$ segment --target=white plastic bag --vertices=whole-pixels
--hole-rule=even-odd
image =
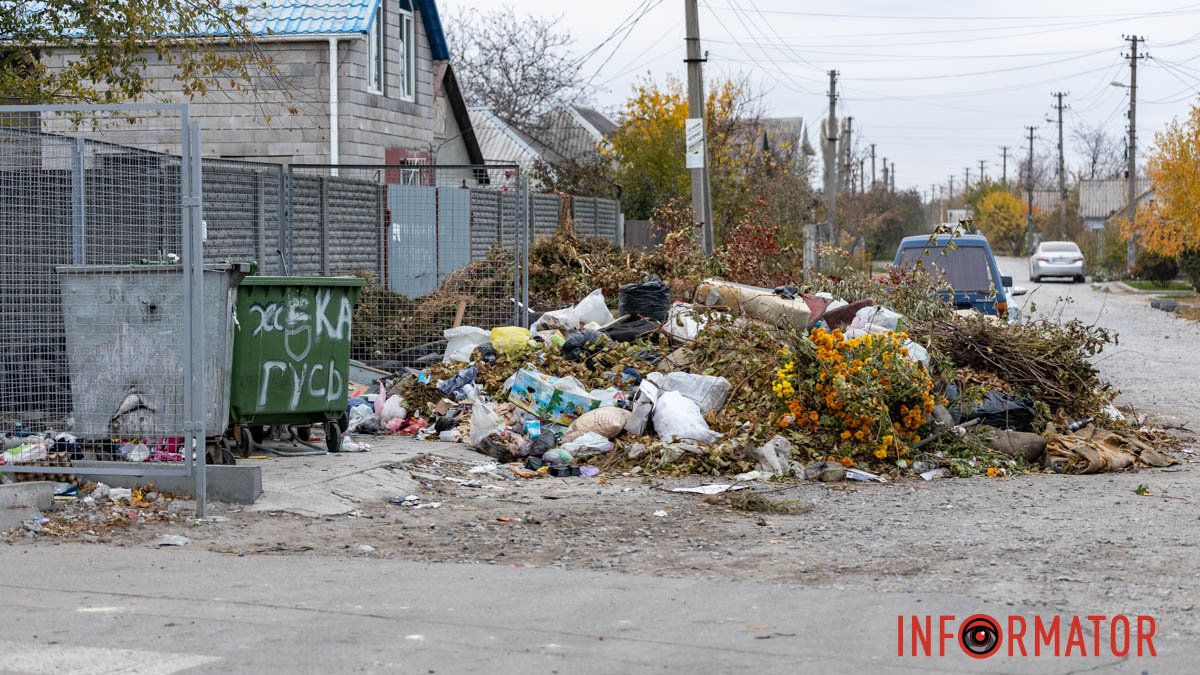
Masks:
[[[407,416],[407,412],[404,407],[404,400],[398,395],[393,395],[388,397],[382,408],[380,415],[380,422],[384,425],[395,419],[405,419]]]
[[[875,333],[899,330],[904,316],[884,307],[870,306],[861,309],[857,312],[851,324],[851,328],[857,328],[869,333]]]
[[[442,362],[460,362],[465,363],[470,362],[472,353],[479,347],[491,343],[490,332],[473,326],[461,326],[454,328],[447,329],[442,333],[448,341]]]
[[[911,340],[907,340],[902,346],[908,350],[907,358],[920,363],[925,366],[929,366],[929,355],[924,346]]]
[[[566,331],[578,329],[580,323],[573,307],[543,313],[539,319],[531,325],[531,330],[534,334],[541,332],[551,332],[555,330]]]
[[[578,321],[583,324],[595,323],[602,326],[612,322],[614,318],[607,306],[601,289],[596,289],[577,304],[574,309],[574,313]]]
[[[575,459],[586,458],[607,452],[613,449],[614,445],[607,437],[595,432],[588,432],[569,442],[562,444],[558,449],[566,451]]]
[[[731,389],[731,384],[726,378],[680,372],[674,372],[669,374],[651,373],[646,377],[664,391],[677,391],[698,404],[702,413],[706,413],[717,410],[724,406]]]
[[[471,423],[469,439],[469,444],[473,447],[479,447],[487,437],[505,428],[504,420],[493,410],[490,405],[482,402],[476,402],[472,407]]]
[[[667,319],[663,326],[663,330],[670,336],[685,341],[693,341],[704,327],[704,323],[696,320],[692,306],[676,303],[670,308]]]
[[[653,414],[654,427],[660,438],[668,442],[680,439],[688,439],[708,443],[716,441],[721,435],[710,430],[697,404],[678,392],[664,392],[658,397]]]
[[[362,424],[375,417],[374,409],[370,405],[364,404],[355,405],[349,412],[348,419],[348,431],[356,431]]]

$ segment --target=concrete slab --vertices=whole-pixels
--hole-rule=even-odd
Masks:
[[[371,445],[371,450],[364,453],[345,453],[304,457],[273,457],[257,460],[238,460],[242,463],[262,468],[263,494],[248,511],[287,512],[310,517],[336,516],[350,513],[366,502],[405,496],[414,492],[418,486],[406,470],[393,469],[395,465],[426,455],[471,464],[485,463],[492,460],[461,445],[400,437],[377,437],[361,436],[355,440]]]
[[[38,516],[52,507],[55,483],[46,481],[34,481],[0,485],[0,530],[8,530],[19,526],[25,521]]]
[[[207,467],[207,495],[210,500],[238,504],[253,504],[262,492],[262,472],[260,467],[240,464],[235,466],[213,465]],[[87,468],[121,467],[128,468],[128,463],[76,460],[73,464],[76,476],[85,481],[102,482],[110,486],[130,488],[152,483],[160,490],[183,496],[195,498],[195,479],[190,476],[124,476],[88,474]]]

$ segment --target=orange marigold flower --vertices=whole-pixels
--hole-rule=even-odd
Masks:
[[[837,461],[846,467],[851,467],[854,463],[854,459],[848,456],[840,458]]]
[[[850,431],[843,431],[841,434],[841,438],[842,440],[846,440],[850,439],[852,435]]]
[[[880,448],[874,452],[875,457],[881,460],[886,458],[886,449]]]

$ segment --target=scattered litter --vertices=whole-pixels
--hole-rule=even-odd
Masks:
[[[846,476],[848,479],[860,481],[870,481],[884,483],[888,481],[885,478],[879,475],[855,468],[846,468]]]
[[[358,545],[358,549],[361,553],[368,554],[373,554],[377,553],[377,549],[370,545],[364,544]]]
[[[671,490],[672,492],[683,493],[692,493],[708,495],[714,495],[733,490],[743,490],[748,486],[728,484],[709,484],[693,487],[685,487],[675,488]]]
[[[943,467],[926,471],[919,474],[924,481],[931,481],[938,478],[944,478],[952,476],[950,469]]]
[[[189,543],[190,540],[186,537],[181,535],[164,535],[157,541],[157,546],[161,547],[166,546],[183,546]]]
[[[490,463],[484,464],[477,465],[469,469],[467,473],[472,474],[486,474],[494,472],[499,466],[495,463]]]
[[[106,491],[106,496],[111,500],[115,502],[121,500],[129,501],[132,496],[132,490],[129,488],[108,488]]]
[[[668,515],[667,511],[663,510],[656,510],[653,514],[654,517],[661,517],[659,518],[667,517]]]
[[[600,472],[600,469],[596,467],[588,465],[580,467],[580,477],[590,478],[599,476]]]

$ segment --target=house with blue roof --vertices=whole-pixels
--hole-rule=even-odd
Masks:
[[[280,163],[369,164],[409,162],[423,164],[481,164],[483,160],[462,91],[457,81],[435,0],[268,0],[251,2],[247,24],[278,72],[259,76],[243,90],[219,90],[192,98],[191,116],[203,125],[203,155]],[[160,99],[187,102],[170,64],[152,59],[146,68]],[[55,49],[46,56],[47,66],[72,58],[69,49]]]

